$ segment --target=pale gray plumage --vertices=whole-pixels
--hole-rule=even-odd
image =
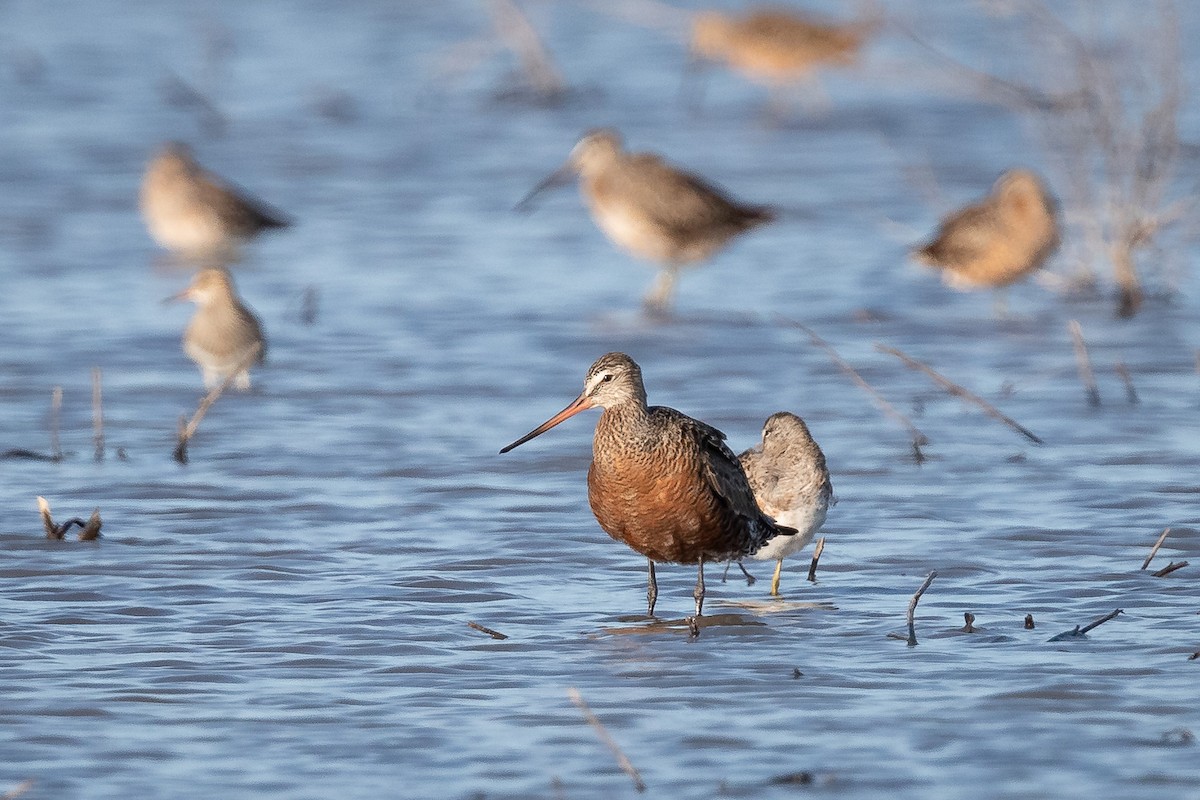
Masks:
[[[197,273],[190,286],[174,298],[192,300],[198,307],[183,335],[183,350],[201,369],[206,387],[213,388],[236,371],[235,385],[240,389],[250,388],[248,359],[257,364],[262,364],[267,350],[259,319],[239,300],[229,271],[222,268],[208,268]],[[258,351],[256,358],[252,352],[257,345]]]

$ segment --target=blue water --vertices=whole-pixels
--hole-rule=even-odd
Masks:
[[[1068,298],[1034,283],[1009,293],[1010,318],[995,318],[990,296],[954,294],[904,258],[908,246],[1015,162],[1054,167],[1010,110],[975,99],[922,50],[894,31],[882,35],[859,70],[821,79],[825,101],[768,125],[761,91],[729,75],[711,75],[699,116],[678,103],[682,48],[675,40],[578,5],[529,4],[575,94],[554,108],[503,99],[514,64],[501,53],[472,58],[491,31],[484,7],[469,3],[311,3],[5,4],[0,11],[0,448],[50,452],[52,387],[62,386],[61,462],[0,459],[0,794],[32,778],[26,798],[253,797],[613,798],[636,791],[566,693],[576,687],[660,798],[787,797],[809,792],[848,797],[1199,797],[1197,677],[1200,632],[1194,573],[1200,564],[1198,314],[1194,245],[1173,254],[1184,266],[1176,295],[1152,272],[1150,302],[1135,320],[1116,321],[1108,298]],[[815,585],[804,580],[807,555],[786,564],[781,602],[766,596],[770,564],[755,563],[756,587],[709,569],[709,627],[687,640],[693,569],[661,566],[658,626],[644,623],[644,560],[603,534],[588,511],[584,479],[595,415],[583,415],[503,458],[496,451],[575,398],[589,363],[608,350],[626,350],[642,365],[650,397],[722,428],[736,451],[756,442],[764,418],[783,408],[803,415],[827,454],[837,496]],[[177,421],[200,400],[200,375],[178,346],[190,309],[160,304],[190,277],[153,247],[136,212],[136,190],[147,157],[169,138],[191,141],[201,161],[295,216],[298,226],[258,241],[234,269],[243,298],[260,314],[272,348],[251,392],[225,395],[207,415],[184,467],[171,459]],[[653,274],[604,240],[571,190],[545,196],[533,214],[514,215],[512,203],[563,159],[582,129],[616,124],[634,149],[658,150],[751,201],[778,205],[784,217],[682,279],[674,319],[648,323],[636,309]],[[900,4],[892,8],[957,54],[1003,55],[1002,17]],[[1038,447],[873,348],[876,341],[904,349],[992,401],[1047,442]],[[921,465],[907,435],[787,320],[810,324],[930,438]],[[43,494],[59,519],[102,511],[102,542],[45,541],[35,509]],[[1087,336],[1103,402],[1092,409],[1079,382],[1066,323],[1074,318]],[[103,369],[106,458],[92,459],[91,368]],[[918,647],[900,641],[908,599],[931,569],[939,574],[917,608]],[[1138,569],[1162,528],[1173,528],[1152,567],[1193,562],[1164,579]],[[1126,613],[1075,642],[1047,640],[1119,607]],[[905,174],[929,166],[946,205],[929,201]],[[1130,405],[1112,366],[1125,362],[1141,399]],[[180,81],[207,96],[215,112],[180,102]],[[1196,180],[1195,149],[1183,150],[1179,180]],[[1200,126],[1188,105],[1181,136],[1196,141]],[[467,627],[470,620],[508,635],[500,642]],[[316,298],[316,321],[302,320],[306,292]],[[958,633],[969,610],[982,632]]]

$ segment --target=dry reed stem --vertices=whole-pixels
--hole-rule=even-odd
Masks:
[[[63,455],[60,444],[60,425],[63,391],[61,386],[56,386],[52,389],[50,430],[51,448],[51,461],[62,461]]]
[[[102,386],[102,370],[98,367],[92,367],[92,400],[94,455],[94,460],[100,462],[104,460],[105,454],[105,443]]]
[[[514,0],[490,0],[490,6],[498,37],[510,51],[516,55],[521,65],[523,73],[532,88],[542,97],[554,97],[562,95],[568,88],[533,25]]]
[[[825,538],[823,535],[817,542],[814,551],[807,576],[807,580],[816,583],[816,572],[819,560],[823,552],[825,544]]]
[[[43,524],[47,539],[55,540],[62,538],[62,534],[53,521],[49,504],[47,500],[41,496],[37,496],[37,502],[40,516]]]
[[[184,423],[182,416],[178,436],[178,442],[173,455],[180,464],[187,464],[187,448],[188,442],[195,434],[201,421],[209,409],[221,395],[234,381],[240,372],[250,367],[257,359],[262,349],[262,342],[256,342],[250,349],[246,357],[233,369],[229,372],[223,382],[207,393],[200,403],[191,419]]]
[[[1151,574],[1154,577],[1163,577],[1190,564],[1187,560],[1179,562],[1171,562],[1165,567]]]
[[[568,696],[572,702],[580,711],[586,720],[593,728],[601,740],[612,752],[619,766],[632,780],[637,791],[644,793],[646,786],[637,770],[601,722],[591,710],[579,691],[571,686],[568,690]]]
[[[1002,422],[1023,435],[1036,444],[1044,444],[1043,440],[981,397],[944,377],[930,367],[896,348],[875,342],[875,347],[878,351],[895,356],[908,366],[924,373],[949,393],[977,405],[990,416]]]
[[[918,603],[921,597],[937,576],[937,571],[931,571],[919,588],[910,600],[908,607],[906,616],[908,632],[907,644],[911,647],[918,644],[915,632],[915,611]]]
[[[1139,397],[1133,382],[1129,371],[1123,361],[1117,361],[1114,366],[1114,370],[1125,386],[1127,399],[1131,405],[1137,405],[1139,402]]]
[[[1157,553],[1171,529],[1168,526],[1160,535],[1142,565],[1140,570],[1145,570]]]
[[[1101,398],[1099,393],[1087,348],[1082,332],[1080,323],[1076,320],[1070,320],[1068,326],[1072,338],[1078,373],[1081,381],[1085,388],[1090,406],[1097,407],[1101,405]]]
[[[488,635],[492,638],[498,640],[504,640],[508,638],[508,636],[488,627],[479,624],[473,621],[468,621],[467,624],[468,627]]]
[[[869,395],[880,410],[907,430],[911,437],[913,451],[919,464],[924,460],[920,447],[928,444],[929,440],[912,422],[909,418],[897,410],[847,362],[842,358],[830,344],[809,327],[797,321],[777,315],[776,320],[805,332],[816,346],[823,350],[835,365],[852,379],[855,384]]]
[[[1077,628],[1077,632],[1080,634],[1085,634],[1100,625],[1115,618],[1119,615],[1123,613],[1123,609],[1117,609],[1081,628]]]

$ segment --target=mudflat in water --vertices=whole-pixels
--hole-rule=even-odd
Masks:
[[[508,84],[502,55],[449,78],[442,68],[490,33],[485,10],[474,4],[312,3],[287,8],[251,3],[164,6],[9,4],[0,9],[0,405],[0,448],[49,452],[51,387],[62,386],[61,462],[0,459],[0,793],[33,779],[24,798],[264,797],[615,798],[637,793],[567,693],[574,686],[643,775],[650,796],[671,797],[1186,797],[1200,791],[1197,751],[1200,539],[1196,280],[1123,322],[1105,300],[1071,301],[1031,284],[1010,293],[1008,319],[993,317],[990,296],[953,294],[904,256],[950,206],[980,197],[1004,168],[1042,160],[1011,113],[930,86],[920,49],[885,33],[859,71],[823,78],[829,106],[779,125],[764,125],[761,92],[728,75],[711,76],[700,116],[679,105],[680,44],[575,5],[530,7],[577,95],[555,109],[495,98]],[[606,537],[587,509],[585,480],[594,414],[582,415],[502,458],[496,451],[574,398],[594,358],[618,349],[642,364],[650,398],[722,428],[736,452],[757,441],[763,419],[783,408],[803,415],[827,455],[837,496],[815,585],[805,581],[807,554],[785,565],[782,600],[766,596],[771,564],[751,563],[758,585],[709,569],[708,624],[696,642],[686,636],[694,568],[660,567],[659,624],[644,621],[644,559]],[[226,394],[208,413],[183,467],[171,459],[177,422],[201,397],[200,376],[178,345],[190,309],[159,304],[191,278],[153,248],[135,209],[143,163],[166,138],[191,141],[201,162],[289,212],[298,226],[258,241],[235,268],[240,294],[260,314],[272,348],[251,392]],[[603,124],[783,216],[682,279],[672,320],[648,323],[636,307],[653,274],[604,240],[571,189],[543,197],[533,215],[513,215],[512,204],[564,157],[583,129]],[[918,465],[907,437],[789,319],[812,326],[929,437]],[[984,396],[1047,442],[1039,447],[873,347],[897,346]],[[922,11],[954,52],[989,52],[992,18],[958,8]],[[101,542],[45,541],[35,508],[43,494],[60,520],[102,510]],[[1074,318],[1086,335],[1103,403],[1091,407],[1078,380],[1067,322]],[[904,178],[908,163],[931,163],[949,206],[931,208]],[[103,368],[106,458],[92,460],[91,368]],[[900,642],[908,599],[930,570],[939,572],[916,611],[917,647]],[[1048,640],[1120,607],[1125,613],[1079,639]],[[1112,367],[1126,363],[1141,401],[1132,405]],[[180,81],[208,94],[221,119],[190,102]],[[1161,529],[1173,528],[1149,571],[1138,569]],[[1183,152],[1180,178],[1196,181],[1195,150]],[[1194,141],[1200,123],[1188,106],[1181,136]],[[1193,565],[1156,579],[1152,570],[1185,559]],[[982,630],[961,633],[965,611]],[[468,621],[508,635],[495,641]]]

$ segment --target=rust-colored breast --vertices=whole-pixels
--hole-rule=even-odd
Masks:
[[[589,502],[601,527],[613,537],[654,561],[684,563],[723,560],[748,554],[758,546],[750,529],[753,521],[735,511],[718,493],[706,468],[703,444],[688,438],[688,430],[669,425],[656,441],[644,441],[637,445],[620,444],[606,448],[603,421],[597,432],[597,450],[588,476]]]

